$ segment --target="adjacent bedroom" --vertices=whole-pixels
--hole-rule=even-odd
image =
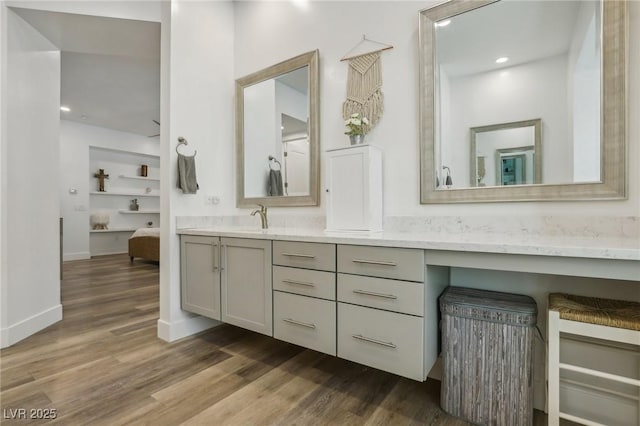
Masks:
[[[159,260],[160,186],[160,23],[22,9],[17,13],[59,47],[61,52],[60,111],[60,168],[59,187],[62,229],[62,261],[101,260],[129,265],[146,262],[157,269]]]

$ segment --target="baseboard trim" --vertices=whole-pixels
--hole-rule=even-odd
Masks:
[[[91,258],[90,252],[77,252],[75,253],[64,253],[63,256],[63,261],[86,260]]]
[[[90,257],[103,256],[119,254],[125,254],[129,252],[125,249],[125,250],[110,252],[91,253]]]
[[[55,323],[61,320],[63,315],[62,306],[63,305],[59,304],[42,312],[32,316],[0,330],[0,347],[3,348],[11,346],[16,343]]]
[[[159,338],[168,342],[172,342],[182,338],[187,337],[200,332],[219,325],[223,323],[222,322],[199,316],[196,316],[184,319],[171,323],[159,319],[157,324],[158,336]]]

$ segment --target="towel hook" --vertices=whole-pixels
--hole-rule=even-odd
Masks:
[[[181,136],[179,137],[178,138],[178,145],[176,145],[176,153],[180,155],[184,155],[179,152],[179,147],[182,145],[188,145],[188,141],[183,137]],[[197,154],[197,150],[194,150],[193,156],[195,156]]]
[[[268,156],[269,162],[269,167],[272,171],[273,170],[271,161],[273,161],[278,164],[279,168],[278,170],[280,170],[282,169],[282,165],[281,164],[276,158],[271,155]]]

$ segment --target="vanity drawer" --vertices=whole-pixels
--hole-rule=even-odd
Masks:
[[[336,271],[335,250],[335,244],[280,241],[273,241],[273,264],[276,265],[296,267],[310,269],[329,271]]]
[[[274,337],[281,340],[335,356],[336,352],[336,306],[335,302],[275,291],[274,296]]]
[[[337,279],[337,291],[338,301],[419,316],[424,316],[424,285],[419,283],[345,274],[339,273]]]
[[[336,293],[335,272],[319,271],[279,266],[273,266],[273,289],[282,291],[331,300],[336,300]]]
[[[423,365],[423,318],[346,304],[338,302],[338,357],[359,363],[423,382],[426,376]]]
[[[412,249],[381,247],[346,245],[338,245],[337,251],[338,267],[338,272],[349,273],[353,274],[422,282],[424,281],[424,272],[425,268],[424,251],[420,249]]]

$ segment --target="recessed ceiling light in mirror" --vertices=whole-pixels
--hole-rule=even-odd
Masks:
[[[496,59],[495,62],[499,64],[505,63],[510,59],[507,57],[500,57]]]
[[[69,107],[65,106],[61,106],[60,109],[61,111],[65,112],[69,112],[72,110]]]
[[[439,22],[436,22],[435,25],[437,27],[443,27],[448,26],[451,22],[451,20],[449,19],[445,20]]]

